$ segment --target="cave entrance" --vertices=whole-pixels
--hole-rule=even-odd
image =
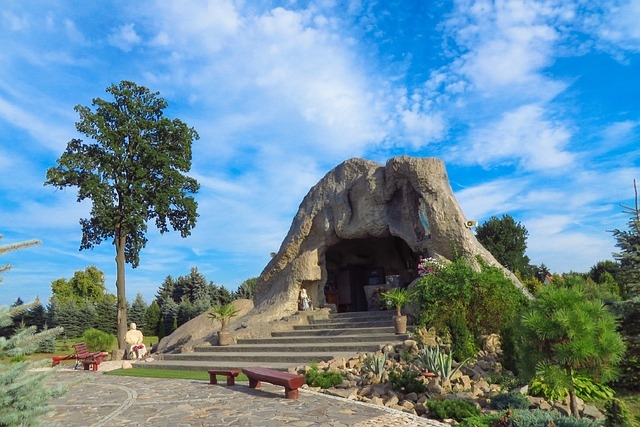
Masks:
[[[338,312],[373,311],[383,309],[378,302],[378,294],[391,287],[405,287],[418,276],[416,267],[419,259],[419,254],[414,253],[404,240],[398,237],[392,236],[385,238],[345,239],[328,248],[325,255],[327,274],[327,279],[324,291],[327,304],[336,304]]]

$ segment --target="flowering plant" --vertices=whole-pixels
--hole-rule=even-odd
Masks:
[[[418,267],[418,272],[419,276],[425,276],[429,274],[434,274],[440,271],[443,267],[442,263],[436,259],[431,257],[427,258],[421,258]]]

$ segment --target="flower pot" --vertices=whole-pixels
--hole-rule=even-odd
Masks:
[[[392,319],[394,319],[394,323],[395,333],[398,334],[404,334],[406,333],[407,325],[407,316],[405,315],[396,316]]]
[[[227,346],[233,344],[233,340],[228,330],[224,329],[217,333],[218,335],[218,345],[223,346]]]

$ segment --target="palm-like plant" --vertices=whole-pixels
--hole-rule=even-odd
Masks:
[[[219,321],[221,324],[221,330],[226,330],[227,325],[230,319],[238,315],[239,311],[232,303],[224,304],[216,303],[211,309],[208,314],[208,317],[212,320]]]
[[[406,288],[391,288],[390,290],[382,293],[381,296],[382,301],[389,306],[395,307],[397,316],[402,316],[401,310],[405,305],[409,303],[413,295],[413,292]]]

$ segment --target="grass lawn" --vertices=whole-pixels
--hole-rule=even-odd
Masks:
[[[121,369],[104,372],[104,375],[126,376],[152,378],[169,379],[188,379],[209,381],[209,376],[208,372],[204,371],[176,370],[157,369],[147,368],[134,368],[132,369]],[[248,381],[248,378],[242,373],[235,379],[238,381]],[[218,380],[223,382],[226,381],[223,376],[219,376]]]

